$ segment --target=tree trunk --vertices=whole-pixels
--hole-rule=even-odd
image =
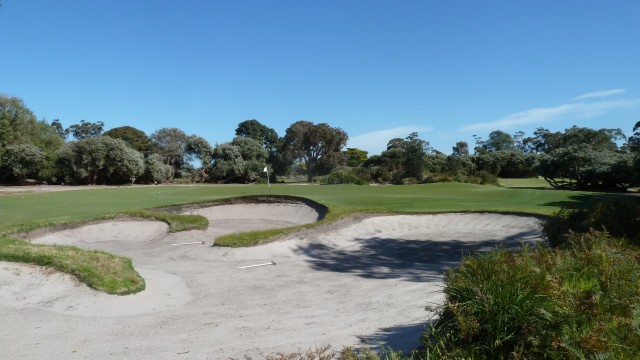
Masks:
[[[307,181],[310,183],[312,183],[314,179],[314,167],[313,162],[309,161],[306,161],[307,169]]]

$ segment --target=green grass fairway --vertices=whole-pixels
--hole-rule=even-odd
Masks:
[[[12,195],[0,197],[0,233],[25,227],[30,228],[66,222],[88,220],[107,215],[142,209],[197,202],[203,202],[232,197],[263,194],[300,196],[319,202],[333,209],[373,210],[391,212],[441,212],[474,211],[518,212],[548,215],[565,205],[579,206],[583,203],[622,195],[523,188],[512,188],[453,183],[398,186],[310,185],[272,185],[270,192],[266,185],[226,185],[126,187]]]

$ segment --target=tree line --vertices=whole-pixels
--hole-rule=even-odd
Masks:
[[[123,126],[104,131],[104,123],[84,121],[66,127],[57,119],[50,123],[36,118],[20,98],[0,96],[0,183],[43,183],[96,184],[163,183],[185,178],[195,182],[230,183],[250,183],[264,180],[265,168],[273,181],[294,174],[305,176],[312,183],[318,176],[325,175],[327,183],[380,183],[403,184],[450,181],[481,183],[496,183],[498,177],[518,178],[542,176],[555,188],[589,190],[622,190],[638,185],[640,166],[640,121],[635,125],[632,136],[627,138],[621,129],[593,129],[574,126],[561,132],[538,128],[531,137],[520,131],[512,134],[498,130],[491,132],[486,140],[476,136],[474,149],[465,141],[456,142],[449,156],[432,148],[429,142],[412,133],[403,138],[390,139],[384,152],[369,157],[366,151],[354,148],[345,148],[349,135],[341,128],[301,120],[289,125],[282,137],[273,129],[253,119],[240,122],[231,141],[213,146],[200,136],[186,133],[178,128],[162,128],[149,135],[131,126]]]

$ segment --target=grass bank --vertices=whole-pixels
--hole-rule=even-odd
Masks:
[[[93,289],[116,295],[124,295],[138,292],[145,289],[145,281],[134,269],[130,259],[110,254],[100,251],[91,251],[69,246],[36,245],[23,241],[0,236],[0,260],[5,261],[27,263],[54,268],[59,271],[70,274]]]
[[[145,281],[134,268],[130,259],[100,251],[92,251],[70,246],[48,245],[33,244],[25,240],[13,239],[5,235],[0,235],[0,260],[5,261],[27,263],[49,267],[74,276],[89,287],[109,294],[122,295],[136,293],[145,289]],[[208,220],[202,216],[194,215],[180,215],[156,211],[137,210],[124,213],[104,216],[95,220],[106,220],[118,218],[151,219],[168,223],[170,232],[176,232],[197,229],[206,229],[208,225]],[[27,231],[36,228],[26,224],[12,230],[17,231]],[[65,223],[66,227],[83,224],[82,220]]]

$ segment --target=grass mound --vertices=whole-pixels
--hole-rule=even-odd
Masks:
[[[89,251],[69,246],[43,245],[31,244],[25,241],[0,237],[0,260],[4,261],[19,262],[51,267],[59,271],[68,273],[95,290],[117,295],[124,295],[138,292],[145,289],[145,281],[135,270],[130,259],[113,255],[100,251]]]
[[[495,251],[480,256],[465,258],[459,267],[447,272],[445,293],[447,298],[439,320],[424,334],[425,347],[420,358],[493,358],[497,359],[516,358],[635,358],[640,347],[640,256],[622,240],[601,232],[592,232],[585,234],[572,234],[569,239],[571,246],[562,249],[528,248],[518,254],[503,250]]]

